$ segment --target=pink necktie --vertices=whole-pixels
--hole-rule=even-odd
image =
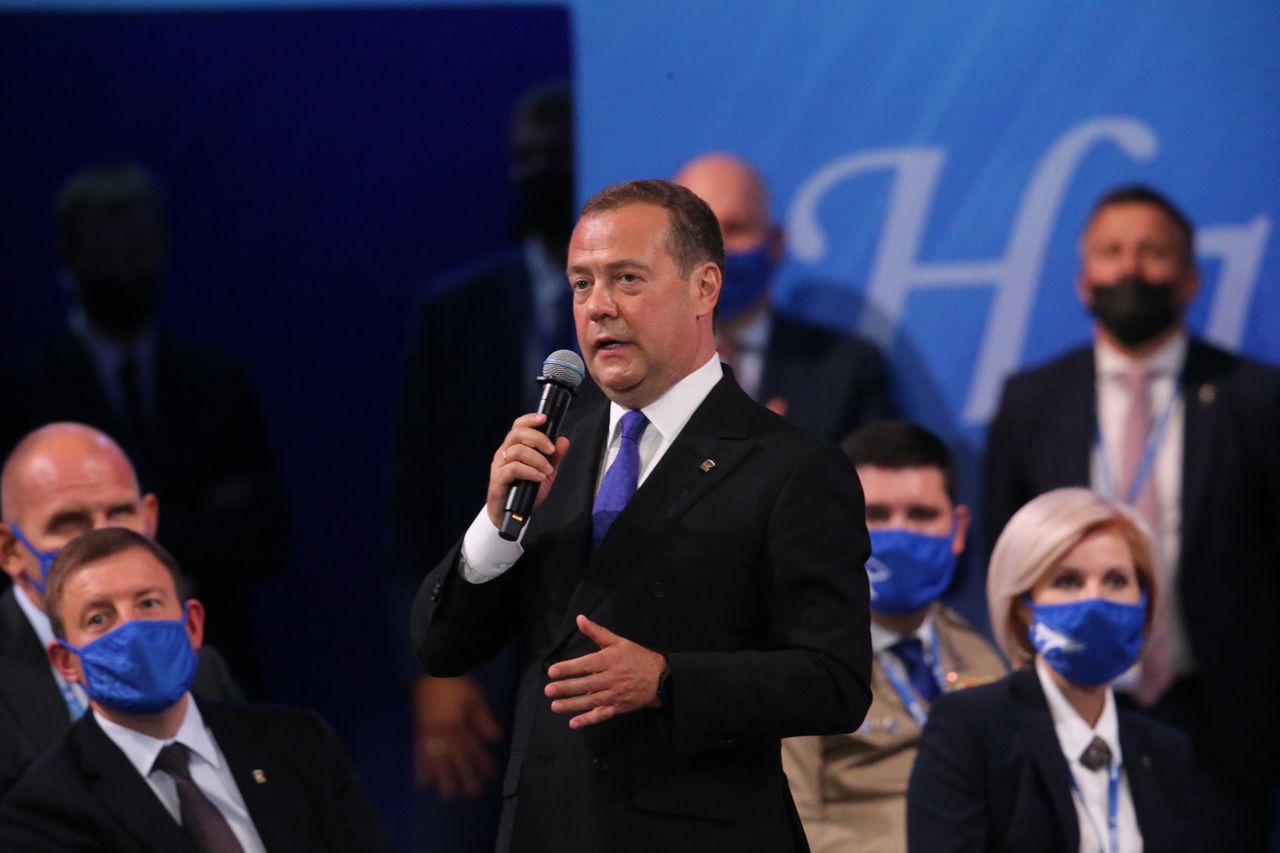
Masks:
[[[1153,427],[1153,418],[1148,386],[1153,375],[1141,365],[1130,365],[1123,374],[1123,381],[1129,393],[1130,405],[1121,439],[1121,465],[1124,487],[1121,493],[1125,498],[1132,497],[1134,507],[1148,524],[1156,547],[1157,561],[1160,555],[1161,523],[1155,485],[1155,447],[1138,494],[1132,494]],[[1135,696],[1142,705],[1150,706],[1162,697],[1173,681],[1173,645],[1168,613],[1173,592],[1167,582],[1161,584],[1162,593],[1154,617],[1152,630],[1141,659],[1141,668]],[[1167,581],[1168,574],[1162,565],[1157,565],[1162,579]]]

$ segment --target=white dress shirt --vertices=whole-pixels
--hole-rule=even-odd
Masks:
[[[187,708],[183,721],[174,737],[168,740],[160,740],[110,721],[94,710],[95,720],[110,740],[116,744],[143,777],[175,821],[181,823],[179,799],[175,783],[167,773],[152,768],[162,748],[176,741],[187,747],[190,757],[190,775],[199,789],[223,816],[246,853],[266,853],[266,848],[253,823],[225,758],[211,732],[205,725],[196,703],[188,692],[185,696]]]
[[[1180,545],[1182,479],[1185,425],[1185,403],[1178,391],[1177,381],[1187,360],[1188,340],[1185,333],[1180,333],[1143,360],[1146,369],[1155,375],[1148,385],[1151,410],[1156,421],[1172,406],[1151,470],[1160,522],[1156,544],[1160,575],[1168,609],[1175,675],[1184,675],[1194,669],[1177,594]],[[1133,360],[1099,340],[1095,343],[1096,401],[1102,444],[1094,446],[1091,457],[1091,487],[1103,494],[1121,500],[1127,496],[1112,493],[1126,484],[1119,483],[1124,424],[1133,400],[1122,376]],[[1115,684],[1122,689],[1136,685],[1138,667],[1134,666]]]
[[[642,485],[692,415],[723,375],[718,355],[713,354],[705,364],[679,381],[655,401],[641,409],[649,422],[638,444],[640,463],[638,486]],[[487,508],[482,508],[465,535],[462,550],[462,574],[471,583],[482,583],[498,577],[513,565],[524,552],[520,540],[513,542],[502,539],[488,515]],[[627,409],[611,401],[604,462],[600,467],[600,480],[618,453],[621,440],[620,420]]]
[[[1121,768],[1118,790],[1117,824],[1119,853],[1141,853],[1143,844],[1121,751],[1118,730],[1118,717],[1112,690],[1107,689],[1104,708],[1096,726],[1091,728],[1065,697],[1050,674],[1049,665],[1037,656],[1036,672],[1048,703],[1058,741],[1069,766],[1074,782],[1072,797],[1077,816],[1080,836],[1080,853],[1110,853],[1109,816],[1109,767],[1091,771],[1078,760],[1095,736],[1101,738],[1110,749],[1113,763],[1120,762]]]
[[[15,584],[13,588],[19,606],[36,634],[42,649],[48,649],[55,641],[50,621],[46,613],[38,608],[35,603],[30,600],[22,587]],[[89,706],[87,694],[79,684],[68,682],[51,662],[49,664],[52,675],[67,703],[69,716],[73,720],[77,719]]]

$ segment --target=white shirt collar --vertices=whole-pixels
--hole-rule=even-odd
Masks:
[[[656,400],[641,409],[649,423],[649,428],[654,428],[666,443],[673,440],[723,375],[718,355],[714,353],[705,364],[680,380]],[[611,444],[618,433],[621,417],[629,410],[615,402],[611,402],[609,420],[609,440]]]
[[[150,774],[156,759],[162,748],[174,742],[179,742],[186,746],[194,758],[198,758],[216,768],[220,767],[220,756],[205,725],[197,704],[188,691],[187,696],[187,709],[180,727],[173,738],[166,740],[157,739],[109,720],[93,709],[95,720],[106,735],[115,743],[144,778]]]
[[[1096,374],[1100,376],[1123,375],[1128,367],[1138,361],[1144,364],[1148,372],[1162,376],[1174,377],[1180,373],[1186,360],[1189,343],[1185,330],[1180,330],[1168,341],[1143,359],[1135,360],[1114,348],[1100,338],[1096,338],[1094,348]]]
[[[1103,710],[1096,726],[1091,728],[1065,697],[1049,672],[1049,665],[1037,656],[1035,665],[1036,673],[1046,698],[1060,745],[1069,764],[1074,769],[1081,755],[1095,736],[1100,737],[1110,749],[1114,760],[1121,761],[1121,753],[1118,732],[1118,718],[1113,691],[1107,687]]]
[[[142,364],[149,364],[153,361],[156,347],[156,334],[153,326],[149,326],[143,333],[138,340],[130,344],[124,344],[107,337],[93,327],[82,309],[76,306],[69,313],[69,325],[72,332],[85,346],[89,352],[94,363],[105,373],[115,377],[126,357],[131,356]]]
[[[50,621],[46,613],[40,610],[36,604],[30,599],[24,589],[19,584],[14,584],[15,597],[21,609],[31,625],[37,636],[43,649],[47,649],[55,640]]]

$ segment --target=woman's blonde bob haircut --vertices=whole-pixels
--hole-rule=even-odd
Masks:
[[[997,642],[1015,669],[1028,665],[1034,657],[1034,650],[1030,643],[1025,609],[1018,606],[1021,598],[1062,561],[1066,554],[1089,535],[1102,531],[1113,531],[1127,544],[1134,562],[1139,586],[1148,596],[1143,643],[1150,632],[1153,615],[1158,602],[1156,557],[1151,537],[1145,523],[1131,508],[1084,488],[1062,488],[1045,493],[1026,504],[1012,516],[996,542],[988,570],[987,593],[991,625]]]

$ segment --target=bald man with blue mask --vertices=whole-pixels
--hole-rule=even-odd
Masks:
[[[906,790],[919,739],[933,701],[939,694],[1002,677],[1006,669],[993,647],[957,613],[939,602],[953,577],[957,559],[964,550],[969,524],[969,509],[955,502],[954,462],[946,445],[923,427],[902,421],[885,421],[854,432],[842,445],[856,465],[866,499],[866,520],[873,548],[866,567],[871,590],[871,632],[874,655],[872,679],[873,703],[861,728],[849,734],[783,740],[783,761],[810,846],[817,853],[869,850],[906,850]]]
[[[13,584],[0,595],[0,795],[14,782],[28,763],[54,743],[89,707],[89,698],[81,686],[67,681],[49,664],[44,651],[54,639],[44,598],[49,568],[59,551],[77,536],[94,529],[122,527],[153,539],[159,525],[159,502],[155,495],[141,493],[131,462],[113,439],[87,425],[66,422],[46,425],[25,436],[12,450],[0,475],[0,562]],[[244,696],[215,649],[201,651],[192,690],[199,696],[237,701]]]

